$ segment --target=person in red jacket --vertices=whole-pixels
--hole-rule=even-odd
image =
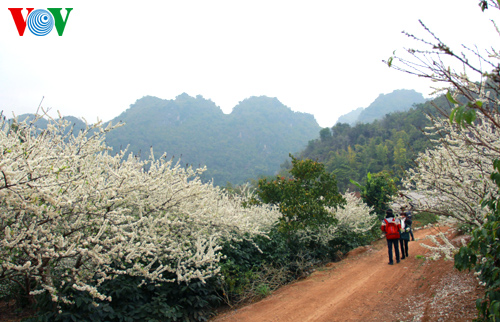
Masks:
[[[394,218],[393,209],[386,209],[386,216],[382,223],[381,230],[385,233],[387,241],[388,249],[389,261],[388,265],[393,265],[393,260],[392,249],[394,246],[396,261],[398,263],[400,262],[399,243],[401,226],[400,219]]]

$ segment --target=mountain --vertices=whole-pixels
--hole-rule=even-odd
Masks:
[[[288,153],[294,153],[304,148],[310,140],[317,137],[320,127],[311,114],[295,112],[281,103],[278,99],[262,96],[245,99],[235,106],[231,114],[224,114],[215,103],[200,96],[192,97],[184,93],[171,100],[148,96],[139,99],[124,112],[110,122],[115,123],[122,121],[125,125],[112,131],[107,135],[106,142],[117,151],[129,145],[129,151],[147,158],[151,146],[157,158],[166,152],[168,158],[179,160],[184,165],[207,166],[207,170],[202,177],[205,181],[213,180],[215,185],[224,185],[228,182],[239,184],[262,175],[272,175],[278,172],[283,161],[288,158]]]
[[[415,165],[414,161],[420,153],[433,146],[433,139],[438,138],[441,133],[430,137],[424,134],[424,130],[432,125],[431,118],[442,117],[442,112],[450,113],[452,107],[445,95],[441,95],[423,103],[416,104],[408,110],[390,112],[381,118],[368,123],[357,122],[353,127],[347,123],[336,123],[332,128],[325,128],[320,131],[320,137],[310,141],[305,149],[295,155],[301,159],[311,159],[324,163],[326,170],[335,174],[337,179],[339,189],[342,193],[348,189],[354,191],[358,188],[350,181],[364,182],[368,173],[376,174],[382,172],[388,173],[396,179],[396,181],[404,177],[407,170]],[[288,164],[282,164],[285,169]]]
[[[69,121],[74,134],[78,133],[81,130],[86,128],[86,123],[80,119],[77,118],[72,116],[66,116],[62,118],[68,121]],[[32,122],[34,120],[35,116],[34,114],[23,114],[17,116],[17,120],[20,121]],[[35,126],[40,129],[45,129],[49,121],[45,118],[40,118],[35,122]],[[69,129],[66,130],[69,131]]]
[[[399,111],[407,111],[415,104],[423,103],[426,101],[422,94],[417,92],[414,90],[399,89],[387,94],[381,94],[366,108],[359,108],[339,117],[336,123],[346,123],[352,125],[359,123],[370,123],[377,119],[382,119],[387,114]]]
[[[311,114],[295,112],[275,98],[262,96],[245,99],[235,106],[231,114],[225,114],[215,103],[200,96],[192,97],[184,93],[171,100],[148,96],[139,99],[126,110],[110,122],[115,124],[121,121],[124,125],[108,133],[105,141],[115,152],[128,147],[128,151],[145,158],[149,157],[151,146],[156,158],[167,152],[167,158],[172,158],[183,165],[191,165],[195,167],[207,166],[207,170],[202,177],[205,182],[212,181],[217,185],[241,184],[250,179],[265,175],[275,175],[280,169],[280,164],[287,159],[289,153],[295,153],[305,148],[310,140],[317,138],[321,128]],[[74,133],[86,127],[83,121],[72,116],[65,116],[73,125]],[[41,118],[36,125],[41,128],[47,127],[47,120]],[[20,121],[34,116],[26,113],[18,117]]]
[[[360,107],[350,112],[339,117],[336,123],[346,123],[352,125],[356,124],[358,118],[361,113],[364,109],[363,107]]]

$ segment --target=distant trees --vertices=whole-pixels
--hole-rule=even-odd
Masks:
[[[361,183],[368,173],[391,172],[395,178],[401,178],[406,170],[413,165],[413,161],[419,152],[432,145],[428,138],[421,131],[432,123],[425,116],[429,108],[435,109],[428,103],[405,112],[395,112],[371,123],[358,124],[352,127],[348,124],[338,123],[330,129],[321,129],[320,138],[309,142],[308,146],[300,153],[300,158],[307,158],[317,160],[325,164],[326,170],[335,174],[338,182],[339,190],[344,191],[357,188],[350,181],[351,179]]]
[[[323,128],[320,132],[320,139],[321,141],[325,141],[331,138],[332,137],[331,130],[328,128]]]

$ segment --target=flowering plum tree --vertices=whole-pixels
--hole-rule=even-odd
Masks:
[[[500,259],[499,246],[500,220],[499,216],[500,194],[500,68],[500,54],[495,48],[487,49],[484,53],[477,49],[472,50],[464,46],[465,51],[473,55],[474,59],[469,59],[466,53],[457,54],[424,26],[434,38],[432,42],[420,40],[431,46],[431,50],[409,50],[410,58],[392,57],[386,62],[391,66],[395,60],[397,69],[442,83],[445,87],[437,90],[444,90],[452,108],[448,118],[449,122],[435,121],[435,128],[442,134],[437,146],[433,151],[428,151],[419,157],[418,168],[411,172],[407,185],[418,189],[429,197],[427,207],[471,224],[475,228],[472,232],[472,238],[468,245],[461,247],[459,252],[454,255],[455,267],[461,270],[474,268],[485,287],[484,297],[475,301],[482,321],[500,321]],[[491,0],[483,0],[478,3],[482,10],[492,9],[496,10],[500,9],[500,2]],[[447,57],[459,62],[462,70],[457,72],[445,63]],[[500,35],[500,31],[493,20],[494,27]],[[441,248],[454,248],[452,244]]]
[[[105,280],[120,274],[140,276],[146,280],[181,283],[195,279],[203,281],[219,272],[220,242],[243,236],[263,235],[280,215],[277,209],[265,205],[241,207],[245,197],[229,196],[218,188],[200,181],[199,175],[204,169],[184,168],[165,159],[154,159],[153,154],[145,162],[124,151],[113,153],[105,144],[105,134],[116,126],[104,128],[100,122],[75,135],[69,130],[69,123],[63,119],[50,120],[46,129],[40,130],[26,121],[2,122],[0,130],[0,280],[9,280],[20,284],[31,296],[48,290],[54,302],[60,300],[70,303],[72,299],[60,297],[60,289],[69,283],[76,290],[88,291],[92,296],[104,299],[105,295],[99,293],[97,286]]]
[[[403,182],[406,189],[411,190],[419,197],[413,200],[418,209],[449,216],[474,227],[481,226],[484,222],[484,217],[488,211],[480,206],[481,200],[491,197],[495,198],[497,191],[489,178],[493,171],[492,162],[500,156],[498,100],[499,95],[498,80],[498,67],[499,53],[494,49],[483,51],[463,46],[463,52],[456,52],[442,41],[421,22],[422,26],[431,35],[431,40],[420,39],[411,34],[405,33],[428,48],[421,49],[408,49],[405,55],[392,57],[386,62],[389,66],[398,70],[434,81],[436,85],[435,93],[445,93],[451,109],[444,109],[434,104],[444,118],[432,116],[433,126],[427,129],[429,137],[435,144],[435,148],[420,154],[416,161],[416,167],[408,171],[408,175]],[[481,9],[500,7],[496,1],[481,1]],[[471,54],[475,59],[468,59]],[[468,123],[475,126],[464,126]],[[460,66],[458,70],[452,66]]]
[[[477,119],[477,124],[473,130],[460,129],[456,123],[450,123],[448,119],[433,119],[433,125],[427,132],[431,140],[435,143],[435,147],[422,152],[415,161],[416,166],[408,170],[407,175],[403,182],[403,187],[419,196],[412,200],[418,209],[457,219],[462,223],[468,224],[474,227],[481,226],[488,211],[480,205],[482,199],[498,196],[497,190],[494,183],[489,178],[493,170],[493,161],[498,155],[496,150],[500,149],[500,142],[497,129],[487,118],[480,114]],[[439,138],[433,139],[437,132]]]

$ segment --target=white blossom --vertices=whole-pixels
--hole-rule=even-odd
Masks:
[[[415,161],[416,167],[409,169],[403,183],[405,189],[404,194],[410,197],[418,210],[431,212],[440,215],[454,218],[461,222],[477,227],[483,225],[485,216],[490,210],[481,206],[481,201],[492,197],[496,198],[498,193],[495,184],[491,181],[490,176],[493,170],[493,160],[498,158],[500,149],[500,135],[494,124],[482,114],[478,114],[478,124],[474,127],[467,130],[457,128],[457,124],[452,124],[446,119],[433,119],[434,125],[428,129],[427,135],[435,142],[435,147],[422,152]],[[405,204],[409,201],[400,198],[396,203]]]
[[[59,300],[53,277],[62,277],[76,289],[87,291],[97,298],[105,298],[91,282],[95,276],[100,283],[117,274],[137,275],[154,281],[181,282],[197,279],[204,281],[219,272],[220,250],[223,242],[244,236],[264,235],[281,214],[276,208],[264,206],[241,206],[247,197],[231,196],[213,185],[201,183],[199,176],[205,169],[185,168],[164,158],[154,159],[152,151],[149,160],[143,161],[125,151],[114,153],[105,144],[105,134],[117,126],[110,125],[104,129],[100,123],[88,127],[74,137],[69,129],[69,122],[59,119],[50,121],[46,130],[40,130],[26,122],[3,123],[0,127],[0,279],[25,275],[38,281],[37,290],[28,290],[34,295],[43,290],[49,291],[54,301]]]
[[[356,197],[354,193],[348,191],[342,196],[346,200],[346,204],[342,206],[332,207],[327,208],[332,217],[336,218],[339,222],[335,225],[329,225],[318,227],[314,229],[310,228],[298,231],[297,233],[302,241],[314,241],[325,246],[330,240],[340,237],[341,232],[347,232],[359,234],[367,232],[379,223],[376,215],[371,213],[373,209],[364,203],[361,198]]]

